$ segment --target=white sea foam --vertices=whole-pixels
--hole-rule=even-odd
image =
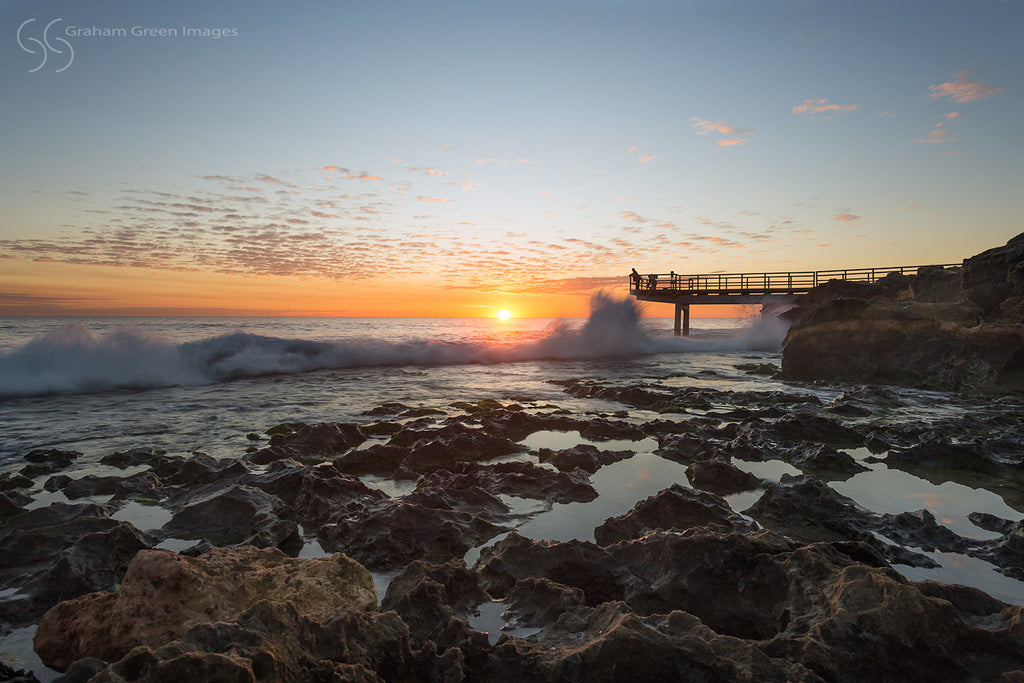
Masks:
[[[508,344],[426,340],[410,342],[366,341],[324,341],[289,339],[238,332],[178,344],[126,327],[99,336],[80,323],[73,323],[0,356],[0,397],[96,392],[105,390],[206,384],[264,375],[301,373],[314,370],[395,365],[418,365],[425,366],[502,363],[535,360],[586,360],[602,358],[627,358],[653,354],[713,351],[777,350],[785,334],[785,325],[776,319],[756,319],[742,335],[724,339],[697,339],[651,336],[640,325],[640,312],[636,302],[598,295],[593,299],[591,316],[577,329],[561,321],[551,324],[539,339]]]

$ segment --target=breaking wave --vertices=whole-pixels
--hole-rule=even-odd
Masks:
[[[219,383],[242,378],[344,368],[403,365],[434,366],[468,364],[486,364],[540,360],[582,360],[635,357],[652,354],[711,351],[778,350],[787,327],[775,318],[755,319],[749,329],[736,338],[709,340],[653,336],[642,329],[638,304],[629,299],[621,300],[598,294],[592,301],[590,318],[578,329],[562,321],[552,323],[541,338],[512,344],[424,340],[419,342],[355,341],[332,342],[281,338],[238,332],[177,344],[127,327],[99,336],[80,323],[71,324],[0,356],[0,398]]]

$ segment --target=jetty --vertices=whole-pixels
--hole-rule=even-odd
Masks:
[[[680,274],[674,272],[641,274],[634,271],[629,277],[629,292],[639,301],[674,304],[674,332],[676,336],[689,336],[690,305],[745,304],[762,304],[792,302],[800,295],[831,280],[837,280],[872,283],[893,273],[904,275],[916,275],[919,269],[932,266],[898,266],[892,267],[789,272]],[[957,267],[962,264],[941,264],[941,267]]]

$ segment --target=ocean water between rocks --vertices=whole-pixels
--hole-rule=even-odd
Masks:
[[[82,453],[63,473],[70,476],[126,474],[99,462],[102,456],[148,445],[185,457],[197,451],[218,458],[235,458],[266,442],[265,430],[282,422],[372,422],[366,412],[388,402],[444,411],[434,419],[461,414],[452,403],[493,399],[531,411],[562,409],[581,419],[603,415],[638,424],[657,419],[687,419],[723,408],[689,409],[683,414],[658,413],[611,400],[572,395],[554,381],[583,380],[614,387],[633,385],[674,390],[689,387],[727,392],[782,392],[814,396],[827,406],[853,387],[788,383],[772,377],[768,366],[778,366],[785,327],[775,319],[694,320],[691,338],[673,338],[670,319],[637,319],[632,303],[605,301],[587,320],[378,318],[0,318],[0,473],[20,471],[29,450],[54,448]],[[673,484],[689,485],[685,465],[659,455],[659,439],[591,441],[572,431],[541,430],[520,441],[534,462],[539,448],[558,450],[588,443],[605,450],[630,449],[635,455],[600,468],[590,477],[599,497],[588,503],[550,504],[511,498],[519,534],[534,539],[594,539],[594,527]],[[891,467],[864,448],[842,449],[867,469],[827,485],[873,512],[895,514],[926,509],[944,526],[963,537],[984,540],[999,535],[975,525],[967,516],[980,512],[1017,522],[1024,514],[971,478],[926,478]],[[871,415],[843,417],[848,424],[925,425],[970,413],[1020,415],[1020,403],[891,387],[884,403],[861,397]],[[973,585],[1004,601],[1024,605],[1024,584],[977,557],[907,547],[937,561],[935,569],[894,565],[905,577]],[[35,670],[42,681],[56,676],[33,658],[30,627],[0,630],[0,660]],[[172,515],[163,507],[127,502],[113,515],[143,530],[159,529]],[[733,457],[734,465],[771,483],[801,470],[779,459],[753,463]],[[69,500],[62,492],[42,489],[50,474],[33,478],[31,508]],[[496,634],[502,625],[500,604],[482,608],[475,627]],[[746,509],[764,493],[760,488],[725,496],[736,513]],[[411,491],[415,485],[368,477],[363,480],[395,497]],[[307,529],[302,556],[324,555],[313,529]],[[195,542],[166,539],[160,546],[179,551]],[[375,573],[381,597],[394,572]],[[0,600],[10,599],[18,591],[0,584]],[[110,495],[72,501],[105,503]],[[481,550],[474,547],[465,558],[472,565]],[[388,417],[406,423],[418,418]]]

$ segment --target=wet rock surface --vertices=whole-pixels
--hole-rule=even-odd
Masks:
[[[0,601],[0,618],[10,625],[40,621],[35,648],[51,666],[68,670],[69,680],[569,680],[585,678],[663,680],[998,680],[1024,670],[1022,611],[973,588],[903,579],[892,566],[934,567],[933,551],[978,557],[1011,578],[1024,579],[1024,522],[979,512],[969,517],[989,537],[961,537],[927,509],[885,515],[865,509],[828,485],[884,465],[947,481],[981,482],[1012,497],[1022,474],[1024,422],[1003,405],[995,418],[983,407],[954,418],[884,422],[877,415],[902,408],[903,396],[887,390],[851,386],[830,402],[805,393],[739,392],[578,379],[564,385],[567,394],[618,401],[666,414],[651,420],[608,411],[590,415],[491,400],[453,404],[432,412],[407,404],[380,406],[368,419],[386,415],[394,425],[368,442],[369,429],[347,423],[287,423],[269,430],[269,446],[227,460],[141,447],[106,457],[104,473],[79,476],[54,456],[38,456],[53,472],[0,479],[0,580],[18,593]],[[598,486],[607,473],[637,457],[680,464],[678,478],[593,528],[594,540],[542,541],[514,531],[537,514],[624,493]],[[655,453],[582,444],[569,448],[528,450],[519,442],[538,431],[575,432],[588,441],[658,439]],[[110,516],[132,501],[159,506],[170,518],[147,533]],[[495,600],[510,630],[492,643],[475,620]],[[73,499],[110,497],[110,502],[25,509],[39,489]],[[802,474],[762,478],[742,468],[771,461]],[[193,547],[179,554],[150,548],[162,539],[192,539]],[[393,576],[379,608],[370,569]],[[330,558],[294,558],[315,539]],[[739,513],[721,496],[737,494],[747,503]],[[108,468],[140,468],[118,476]]]
[[[712,492],[720,495],[750,490],[756,488],[762,484],[761,480],[757,477],[736,467],[730,463],[720,460],[702,460],[693,463],[687,467],[686,473],[691,485],[695,488]]]
[[[371,569],[389,569],[402,566],[418,558],[438,563],[461,557],[471,548],[511,528],[487,521],[481,513],[488,509],[498,519],[508,510],[496,499],[470,502],[463,510],[456,509],[458,498],[423,500],[423,496],[409,500],[393,500],[367,509],[359,514],[321,527],[316,535],[325,550],[347,553]]]
[[[0,578],[6,586],[18,589],[16,598],[0,601],[0,614],[7,623],[22,624],[36,617],[57,602],[93,591],[112,588],[123,574],[125,566],[138,551],[149,546],[153,541],[129,523],[111,519],[109,508],[92,504],[71,505],[56,503],[46,508],[27,510],[7,517],[0,528]]]
[[[597,498],[598,494],[586,473],[580,469],[569,472],[556,472],[529,462],[520,461],[483,465],[472,463],[461,463],[450,470],[438,470],[424,477],[418,487],[433,487],[457,490],[469,488],[478,488],[496,494],[504,494],[517,497],[549,501],[559,503],[588,502]]]
[[[602,546],[637,538],[655,530],[675,530],[682,531],[698,527],[718,528],[727,531],[749,532],[755,530],[756,525],[734,513],[724,499],[714,494],[675,484],[656,495],[637,503],[631,511],[621,516],[608,519],[594,530],[595,541]]]
[[[540,461],[550,463],[562,472],[570,472],[579,469],[592,474],[602,467],[627,458],[636,453],[628,450],[612,451],[602,450],[590,444],[581,444],[571,448],[555,451],[545,450],[540,453]]]

